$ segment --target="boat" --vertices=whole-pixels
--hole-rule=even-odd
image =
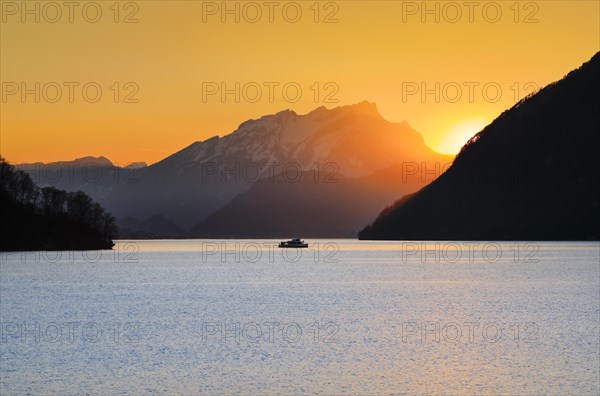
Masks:
[[[278,247],[281,248],[308,248],[308,243],[306,243],[302,240],[299,238],[295,238],[288,241],[283,241],[279,243]]]

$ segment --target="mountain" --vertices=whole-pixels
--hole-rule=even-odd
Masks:
[[[166,219],[160,215],[154,215],[142,221],[140,221],[131,217],[126,217],[118,219],[117,224],[119,231],[119,238],[124,239],[150,239],[176,237],[182,237],[185,235],[184,231],[171,221]]]
[[[317,238],[336,237],[356,237],[357,233],[386,205],[399,195],[411,191],[415,191],[432,180],[407,171],[408,167],[397,164],[369,175],[353,179],[338,177],[334,180],[325,180],[324,175],[317,171],[304,172],[299,180],[292,182],[282,177],[272,179],[266,178],[256,183],[247,191],[238,195],[229,203],[209,216],[193,228],[190,235],[203,238],[264,238],[287,237],[294,235]]]
[[[43,187],[50,186],[70,192],[82,191],[91,196],[94,200],[104,203],[105,198],[118,184],[131,184],[137,181],[136,175],[143,166],[139,163],[134,163],[124,167],[119,167],[103,156],[97,157],[88,156],[70,161],[62,161],[46,163],[39,162],[33,163],[23,163],[14,166],[27,173],[38,186]]]
[[[424,144],[422,137],[406,123],[391,123],[382,118],[374,104],[364,103],[328,110],[320,108],[304,116],[298,116],[288,111],[280,113],[274,117],[284,117],[286,128],[273,129],[264,136],[268,143],[254,148],[252,152],[260,155],[260,147],[270,147],[265,153],[277,153],[273,161],[293,161],[302,171],[296,181],[296,172],[279,172],[269,173],[191,229],[191,236],[209,238],[238,237],[246,238],[287,236],[300,234],[306,237],[355,237],[360,229],[387,204],[400,194],[415,191],[433,179],[424,176],[421,171],[440,169],[450,162],[452,157],[435,153]],[[261,130],[269,118],[258,123],[244,123],[241,127]],[[243,140],[236,143],[236,147],[245,147],[253,143]]]
[[[50,170],[59,169],[74,168],[97,167],[101,168],[110,167],[108,168],[115,166],[110,160],[102,156],[97,157],[88,156],[69,161],[61,161],[46,163],[39,162],[31,163],[23,163],[16,165],[20,170],[31,171],[41,170],[42,168]]]
[[[130,169],[139,169],[144,168],[148,166],[147,163],[142,161],[143,162],[132,162],[125,166],[125,168]]]
[[[347,180],[367,177],[372,174],[402,163],[432,166],[449,162],[451,157],[438,154],[427,147],[420,135],[405,122],[393,123],[387,121],[378,113],[375,103],[363,102],[358,104],[328,109],[321,107],[303,116],[287,110],[244,122],[233,132],[223,137],[215,137],[194,143],[159,162],[148,166],[119,167],[102,157],[48,164],[24,164],[20,166],[43,184],[71,191],[82,190],[98,201],[119,219],[118,223],[131,231],[162,235],[165,230],[198,230],[197,224],[230,203],[234,198],[257,185],[250,197],[265,193],[263,179],[277,181],[272,187],[290,187],[290,181],[301,173],[318,172],[322,177],[337,178]],[[364,197],[379,209],[407,190],[394,187],[375,197]],[[360,223],[351,222],[354,235],[371,218],[376,214],[376,210]],[[146,219],[158,216],[172,225],[151,225]],[[330,186],[315,186],[313,194],[336,189]],[[412,192],[423,184],[416,184],[411,187]],[[270,199],[272,205],[282,204]]]
[[[600,240],[600,173],[598,163],[600,145],[600,53],[596,53],[592,59],[557,82],[551,84],[507,110],[469,141],[462,149],[450,168],[436,180],[413,195],[405,197],[383,211],[372,224],[360,232],[359,239],[450,240]]]
[[[288,110],[244,122],[233,132],[223,137],[215,137],[195,143],[157,163],[139,170],[136,183],[118,185],[102,202],[119,217],[130,216],[139,219],[159,214],[175,223],[181,228],[188,229],[226,205],[239,194],[245,192],[260,179],[294,175],[300,171],[309,171],[314,168],[348,178],[363,177],[400,161],[427,162],[447,161],[448,157],[435,153],[424,144],[422,137],[406,123],[390,123],[382,118],[374,104],[363,102],[355,105],[340,107],[329,110],[322,107],[302,116]]]

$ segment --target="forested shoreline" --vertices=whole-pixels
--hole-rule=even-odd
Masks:
[[[0,206],[2,210],[2,218],[0,222],[0,251],[35,250],[76,250],[109,249],[114,245],[112,240],[116,235],[117,230],[114,217],[82,191],[68,192],[52,187],[38,187],[27,173],[16,168],[0,157]]]

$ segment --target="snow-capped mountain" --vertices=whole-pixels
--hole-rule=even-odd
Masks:
[[[321,107],[305,115],[299,115],[290,110],[286,110],[242,123],[234,132],[221,138],[217,137],[195,143],[155,165],[155,168],[174,167],[181,169],[191,165],[210,163],[220,170],[232,169],[224,165],[248,163],[262,166],[261,169],[292,164],[297,165],[303,169],[313,169],[317,164],[322,165],[332,161],[339,166],[339,173],[347,177],[363,176],[397,162],[399,158],[421,161],[435,154],[425,147],[422,137],[405,122],[399,124],[387,122],[378,112],[375,103],[363,102],[355,105],[340,107],[331,110]],[[206,167],[206,174],[213,172],[213,168]]]
[[[117,217],[132,217],[142,221],[154,215],[161,215],[184,229],[188,229],[227,204],[237,195],[247,190],[260,179],[271,178],[281,183],[282,175],[285,182],[294,183],[304,173],[312,171],[322,182],[365,177],[396,164],[407,162],[428,164],[431,170],[434,162],[445,164],[452,158],[436,153],[426,146],[421,136],[406,123],[390,123],[378,113],[375,103],[362,102],[358,104],[330,109],[320,107],[305,115],[299,115],[289,109],[242,123],[236,130],[227,135],[196,142],[153,165],[136,169],[127,181],[95,189],[103,192],[101,197],[95,195],[90,187],[85,190]]]

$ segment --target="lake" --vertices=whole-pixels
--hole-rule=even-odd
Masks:
[[[600,385],[600,244],[596,242],[395,242],[344,240],[308,240],[310,249],[277,249],[278,240],[193,240],[119,241],[113,251],[77,252],[2,252],[0,262],[0,394],[293,394],[598,394]]]

